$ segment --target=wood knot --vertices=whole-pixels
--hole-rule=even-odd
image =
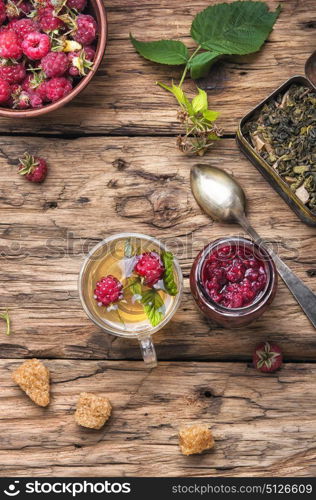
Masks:
[[[117,168],[118,171],[122,171],[128,168],[129,166],[129,165],[124,159],[120,158],[118,158],[112,162],[113,167]]]

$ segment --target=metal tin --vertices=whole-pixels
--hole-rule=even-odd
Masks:
[[[316,226],[316,215],[311,212],[294,193],[286,182],[279,175],[255,150],[245,137],[242,132],[244,124],[252,118],[261,108],[266,102],[280,93],[284,93],[292,84],[297,83],[308,87],[312,89],[316,89],[316,50],[308,59],[305,66],[306,77],[298,75],[291,78],[285,82],[243,117],[240,122],[238,127],[236,139],[239,146],[242,151],[246,156],[261,173],[265,178],[280,195],[304,223],[312,226]]]

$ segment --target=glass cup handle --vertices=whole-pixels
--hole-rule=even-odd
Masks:
[[[141,336],[140,338],[139,336],[139,341],[142,354],[145,364],[147,368],[152,368],[156,366],[157,366],[157,360],[156,353],[154,345],[150,336]]]

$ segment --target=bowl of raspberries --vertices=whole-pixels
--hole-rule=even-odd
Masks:
[[[37,116],[57,109],[69,102],[86,87],[96,72],[103,58],[107,40],[107,18],[102,0],[0,0],[0,116],[11,117],[26,117]]]

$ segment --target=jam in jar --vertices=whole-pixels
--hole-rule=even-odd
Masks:
[[[226,327],[237,327],[244,326],[260,316],[264,312],[275,296],[277,284],[277,275],[274,263],[267,250],[248,239],[240,237],[232,237],[218,240],[206,246],[196,258],[191,271],[190,279],[191,291],[199,307],[209,318]]]

